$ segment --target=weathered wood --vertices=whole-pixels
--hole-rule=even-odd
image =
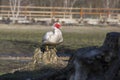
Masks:
[[[57,61],[57,59],[56,50],[52,49],[47,50],[49,51],[42,52],[40,48],[37,48],[34,53],[33,60],[33,64],[35,65],[41,63],[48,64],[49,63],[53,64],[51,63],[56,63]]]
[[[109,49],[109,50],[118,51],[120,40],[119,41],[120,37],[120,33],[116,32],[110,32],[112,33],[108,33],[106,36],[106,38],[104,42],[103,46]]]
[[[114,64],[111,64],[111,65],[104,75],[105,76],[105,80],[114,80],[114,78],[115,78],[117,73],[119,72],[120,64],[120,59],[116,60],[112,63]]]

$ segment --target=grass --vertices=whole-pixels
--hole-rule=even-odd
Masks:
[[[70,47],[71,48],[75,49],[88,46],[101,46],[104,41],[105,37],[108,32],[120,32],[120,28],[118,27],[113,27],[115,28],[111,27],[106,27],[108,28],[104,27],[105,28],[101,27],[74,27],[76,28],[71,27],[67,28],[69,27],[65,28],[63,31],[64,39],[64,45],[66,45]],[[68,29],[69,31],[70,32],[67,31]]]
[[[10,72],[14,69],[17,69],[26,65],[26,63],[18,60],[1,60],[0,58],[0,75],[2,75]]]
[[[68,46],[70,47],[68,48],[73,48],[75,49],[81,47],[87,46],[98,45],[98,46],[101,45],[104,39],[107,32],[116,31],[114,32],[119,32],[120,30],[120,28],[118,27],[104,27],[106,28],[100,27],[72,27],[66,26],[68,27],[63,27],[62,30],[64,38],[64,42],[63,45]],[[44,33],[52,29],[49,27],[51,26],[45,27],[37,25],[35,26],[26,25],[28,26],[24,25],[0,25],[3,27],[0,27],[0,41],[10,41],[27,42],[31,42],[40,44],[41,42],[42,37]]]
[[[87,33],[82,34],[78,33],[64,33],[67,34],[63,37],[67,38],[65,40],[65,45],[69,46],[69,48],[73,48],[74,49],[88,46],[96,46],[94,45],[99,46],[100,46],[103,41],[104,37],[105,37],[104,34],[98,34],[100,33],[95,34],[91,33],[85,34]],[[73,36],[74,36],[74,37],[73,38]]]
[[[33,53],[35,48],[39,46],[40,46],[42,38],[45,32],[52,30],[50,26],[45,27],[47,26],[33,25],[0,25],[1,26],[0,29],[0,52],[3,53]],[[65,26],[67,27],[62,27],[62,29],[64,40],[63,44],[58,46],[58,49],[63,46],[66,48],[73,49],[75,49],[88,46],[101,46],[105,38],[106,34],[106,33],[111,32],[120,32],[120,27],[89,27],[81,27]]]
[[[40,46],[42,37],[44,34],[46,32],[51,30],[51,27],[49,26],[45,27],[47,26],[33,25],[8,25],[0,24],[0,56],[2,55],[6,56],[7,53],[7,56],[32,56],[35,49],[35,48]],[[120,27],[87,27],[81,27],[65,26],[67,27],[62,27],[63,36],[64,38],[64,42],[56,48],[58,48],[58,51],[62,49],[62,50],[66,48],[73,49],[75,49],[90,46],[101,46],[103,44],[106,34],[106,33],[111,32],[120,32]],[[21,63],[17,62],[1,61],[0,68],[0,75],[9,71],[15,67],[21,66]],[[14,64],[14,66],[8,67],[10,64]]]

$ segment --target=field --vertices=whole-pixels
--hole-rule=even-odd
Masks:
[[[51,26],[32,25],[11,25],[13,24],[8,25],[0,24],[0,58],[3,57],[32,57],[35,49],[36,48],[41,46],[41,42],[42,36],[43,36],[45,32],[52,30]],[[103,44],[106,34],[106,33],[111,32],[120,32],[120,27],[112,27],[106,26],[102,27],[96,26],[92,26],[88,27],[84,26],[63,26],[61,30],[62,30],[64,39],[64,41],[61,45],[57,46],[58,52],[62,51],[60,50],[65,50],[69,49],[71,50],[75,50],[79,48],[91,46],[101,46]],[[18,61],[0,60],[0,75],[3,75],[1,74],[6,73],[12,70],[20,67],[24,65],[25,65],[25,63],[21,63],[21,61]],[[68,53],[70,53],[69,51]],[[10,65],[11,64],[13,65]]]

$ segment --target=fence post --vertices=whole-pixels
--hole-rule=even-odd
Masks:
[[[82,20],[83,16],[83,10],[84,9],[80,8],[80,17]]]
[[[52,10],[51,14],[51,18],[53,18],[55,15],[55,8],[54,7],[50,9],[52,9],[51,12]]]

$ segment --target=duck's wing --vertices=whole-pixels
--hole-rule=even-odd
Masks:
[[[57,42],[59,43],[63,42],[63,37],[61,31],[57,37]]]
[[[45,45],[51,44],[49,45],[57,44],[55,45],[62,43],[63,41],[63,39],[62,34],[60,30],[55,30],[52,32],[53,31],[48,32],[44,35],[42,40],[42,44],[47,44]]]
[[[49,40],[54,33],[52,31],[45,33],[45,34],[42,39],[42,43],[43,42],[49,41]]]

